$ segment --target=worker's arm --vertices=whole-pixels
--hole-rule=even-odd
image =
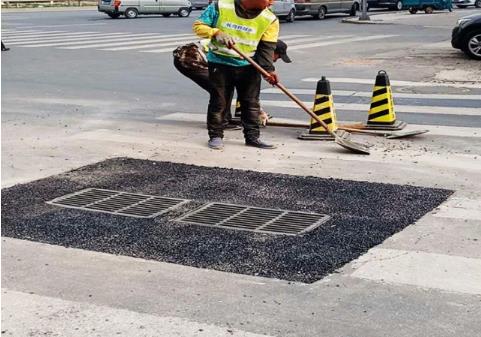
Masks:
[[[277,19],[271,23],[271,24],[263,35],[259,43],[257,48],[255,57],[260,66],[275,77],[270,83],[273,84],[277,83],[277,76],[275,73],[275,68],[273,62],[273,57],[277,42],[279,33],[279,20]]]
[[[216,3],[212,3],[206,8],[199,18],[199,19],[194,22],[193,26],[193,30],[196,35],[201,38],[206,39],[211,39],[220,29],[215,28],[219,14],[218,8]]]

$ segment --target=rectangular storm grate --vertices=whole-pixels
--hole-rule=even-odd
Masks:
[[[101,212],[140,218],[151,218],[162,214],[189,201],[190,200],[163,197],[116,191],[92,188],[88,188],[74,193],[57,198],[47,202],[49,204],[62,207]]]
[[[293,235],[301,235],[314,229],[329,220],[329,216],[324,214],[320,214],[271,209],[220,203],[210,203],[176,219],[176,221],[207,226],[225,228],[244,230],[274,234]]]

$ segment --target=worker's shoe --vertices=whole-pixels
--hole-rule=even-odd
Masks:
[[[245,144],[248,146],[250,146],[262,149],[275,149],[276,147],[275,145],[269,144],[266,143],[257,138],[257,139],[248,140],[247,139]]]
[[[219,137],[214,137],[210,139],[208,143],[208,147],[212,149],[220,150],[224,148],[224,146],[223,139]]]

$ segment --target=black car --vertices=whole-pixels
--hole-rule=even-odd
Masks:
[[[367,1],[368,7],[369,9],[374,8],[388,8],[392,10],[402,10],[404,6],[403,1],[401,0],[369,0]]]
[[[474,59],[481,60],[481,14],[474,14],[461,18],[457,22],[457,23],[452,32],[452,38],[451,43],[454,48],[460,49],[464,51],[468,56]]]

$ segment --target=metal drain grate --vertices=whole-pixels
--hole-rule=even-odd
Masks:
[[[47,202],[49,204],[63,207],[94,211],[140,218],[151,218],[164,213],[189,201],[190,200],[161,197],[101,189],[89,188],[78,192],[60,197]]]
[[[210,203],[181,217],[176,219],[176,221],[214,227],[225,227],[235,229],[269,233],[273,234],[296,235],[300,235],[310,231],[329,220],[329,215],[321,214],[299,212],[243,206],[231,204],[217,203]]]

